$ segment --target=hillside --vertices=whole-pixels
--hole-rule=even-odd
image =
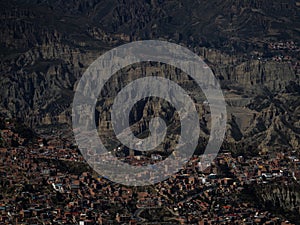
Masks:
[[[70,108],[76,83],[90,63],[104,52],[114,47],[134,40],[161,39],[184,45],[204,58],[211,67],[222,85],[228,104],[228,130],[225,145],[238,152],[244,151],[276,149],[280,150],[299,149],[300,140],[299,107],[299,78],[300,10],[298,1],[286,0],[216,1],[218,0],[178,1],[149,0],[141,1],[75,0],[71,1],[53,0],[41,0],[29,1],[0,1],[1,20],[0,27],[1,34],[0,39],[1,57],[0,68],[1,74],[0,111],[9,117],[18,118],[34,128],[44,124],[63,123],[70,123]],[[106,109],[99,107],[99,114],[107,113]],[[121,83],[126,84],[127,78],[121,77]]]

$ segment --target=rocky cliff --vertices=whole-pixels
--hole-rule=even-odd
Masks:
[[[276,51],[268,49],[268,44],[274,42],[299,41],[299,4],[295,1],[271,1],[267,0],[259,1],[162,1],[158,0],[144,1],[115,1],[97,0],[51,1],[43,0],[23,1],[4,1],[0,3],[1,57],[0,68],[1,74],[0,111],[9,117],[19,118],[29,125],[34,127],[43,124],[70,123],[70,108],[76,83],[90,63],[107,50],[130,41],[144,39],[161,39],[182,44],[204,58],[220,81],[227,99],[229,120],[226,145],[238,151],[250,148],[265,151],[269,149],[286,150],[299,148],[300,130],[299,117],[299,71],[297,67],[299,48]],[[109,86],[109,90],[114,90],[124,85],[141,71],[142,65],[135,68],[128,68],[126,76],[122,76]],[[105,118],[109,119],[109,109],[104,105],[99,105],[100,125],[107,126]],[[155,107],[149,103],[143,105],[145,112],[159,111],[163,102],[158,102]],[[204,137],[208,135],[209,119],[203,117],[201,121]],[[286,60],[276,61],[269,55],[285,54],[291,56]],[[177,76],[179,72],[174,69],[162,66],[161,69]],[[176,80],[181,84],[186,86],[184,76]],[[191,94],[197,95],[200,90],[190,89]],[[141,125],[138,130],[143,133],[147,126]],[[140,115],[136,115],[133,120],[139,123]],[[152,71],[145,69],[146,74]],[[112,98],[107,97],[110,103]]]
[[[263,205],[269,209],[275,212],[282,214],[284,213],[288,218],[291,218],[291,220],[298,221],[300,220],[300,207],[299,209],[300,202],[300,198],[299,185],[295,184],[283,185],[279,185],[273,184],[275,185],[268,185],[260,186],[255,189],[256,194],[260,200]]]

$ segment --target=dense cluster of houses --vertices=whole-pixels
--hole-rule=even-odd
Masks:
[[[296,42],[292,41],[279,41],[277,42],[273,42],[269,43],[268,47],[270,48],[268,49],[277,50],[296,50],[298,49],[299,51],[299,48]]]
[[[252,184],[261,185],[274,182],[286,184],[290,182],[299,182],[299,153],[295,152],[274,154],[274,156],[264,155],[260,157],[244,158],[243,156],[233,157],[229,151],[221,152],[211,165],[203,171],[201,163],[198,156],[193,157],[182,170],[165,181],[146,187],[128,187],[113,183],[97,174],[90,169],[74,173],[57,167],[53,160],[71,163],[75,165],[84,163],[84,159],[72,145],[51,139],[39,139],[30,146],[23,146],[24,140],[11,129],[11,124],[1,131],[1,137],[7,145],[0,148],[0,224],[78,224],[82,225],[95,224],[146,224],[156,217],[151,215],[150,211],[164,212],[167,217],[151,224],[194,224],[198,225],[211,224],[279,224],[283,225],[292,224],[288,221],[265,210],[259,209],[254,203],[241,198],[246,185]],[[125,156],[127,162],[138,164],[144,163],[143,157],[132,154]],[[157,161],[162,160],[161,156],[153,155],[151,160]],[[20,146],[12,147],[10,143],[13,138]]]

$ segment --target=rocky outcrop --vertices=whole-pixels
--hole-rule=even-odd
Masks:
[[[255,191],[258,198],[265,207],[273,211],[283,215],[289,218],[294,221],[300,221],[300,193],[299,184],[280,185],[275,184],[273,185],[266,185],[255,187]]]
[[[227,141],[235,146],[252,146],[256,149],[299,149],[299,106],[299,75],[290,62],[277,62],[255,56],[264,54],[263,44],[268,43],[268,35],[276,39],[288,39],[290,35],[299,40],[298,33],[293,30],[299,15],[294,1],[246,1],[173,1],[169,2],[159,1],[100,1],[96,0],[72,1],[24,1],[1,1],[0,29],[1,55],[0,69],[1,73],[0,110],[10,117],[19,118],[31,126],[58,123],[70,123],[71,105],[76,83],[90,63],[104,52],[123,43],[135,40],[159,38],[182,44],[204,58],[220,81],[228,104],[228,124]],[[118,90],[141,73],[152,74],[152,70],[136,65],[127,69],[122,76],[107,85],[106,92],[112,96],[106,96],[107,103],[97,106],[100,126],[109,128],[109,106]],[[201,90],[195,89],[191,82],[187,83],[186,78],[173,68],[161,65],[160,69],[171,78],[188,89],[194,98],[201,97]],[[208,137],[209,117],[204,116],[200,121],[203,136]],[[144,104],[142,112],[158,111],[163,103],[158,101],[157,105]],[[144,132],[148,126],[141,122],[137,132]],[[141,115],[134,114],[133,120],[138,123]],[[201,100],[197,108],[202,109]]]

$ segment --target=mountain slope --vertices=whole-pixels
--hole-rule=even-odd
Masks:
[[[1,112],[10,117],[19,118],[32,126],[54,123],[70,123],[70,108],[76,82],[91,62],[104,52],[114,47],[130,41],[144,39],[161,39],[183,44],[204,58],[221,82],[229,106],[228,110],[229,116],[228,142],[238,146],[247,145],[254,149],[277,148],[299,148],[299,108],[292,108],[299,103],[299,47],[276,49],[269,47],[273,43],[299,42],[299,31],[299,2],[289,0],[236,1],[230,0],[169,1],[157,0],[140,1],[76,0],[71,1],[53,0],[23,1],[2,1],[0,5],[1,19],[0,28],[1,32],[0,41],[1,54],[0,69],[1,73],[0,108]],[[272,60],[279,55],[289,55],[287,60]],[[125,83],[126,78],[121,82]]]

